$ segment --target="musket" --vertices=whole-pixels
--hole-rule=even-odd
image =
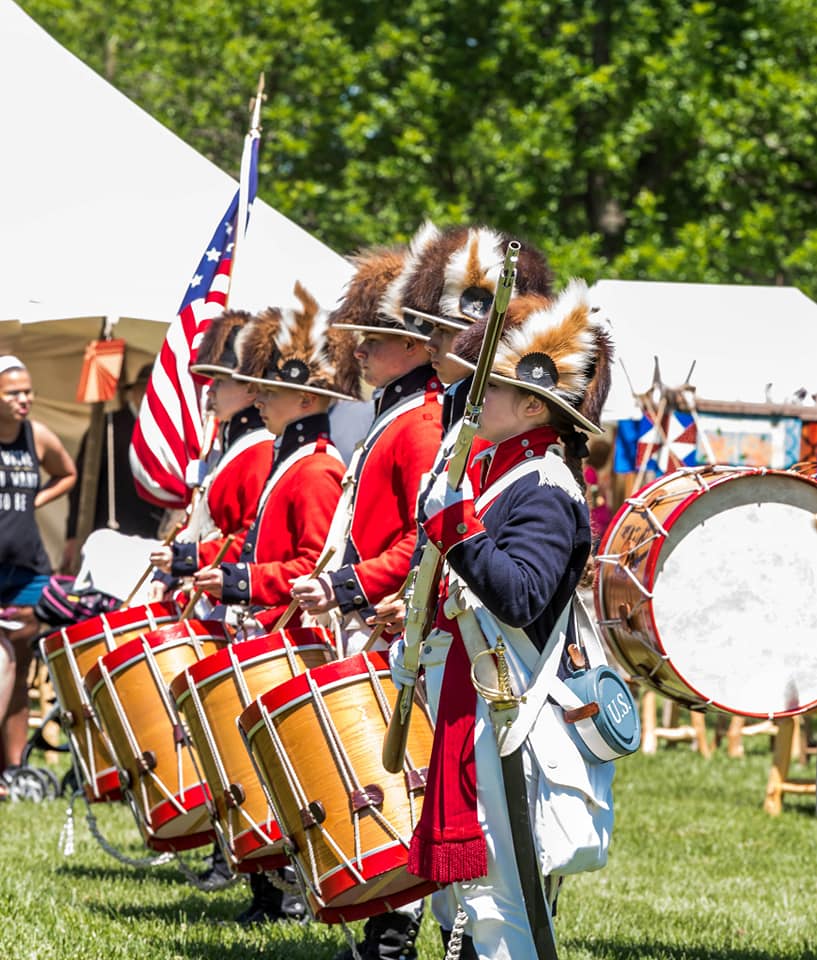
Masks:
[[[450,489],[459,490],[469,459],[472,445],[478,425],[489,377],[514,285],[520,243],[512,240],[508,246],[466,404],[465,413],[448,463],[447,480]],[[441,553],[432,541],[425,541],[419,563],[411,575],[405,596],[406,610],[404,667],[416,678],[421,647],[430,629],[430,605],[436,597],[442,562]],[[382,763],[387,772],[398,773],[403,766],[416,683],[408,683],[402,687],[385,736],[382,751]]]

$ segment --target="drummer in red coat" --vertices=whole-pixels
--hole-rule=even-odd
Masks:
[[[269,608],[257,618],[265,625],[273,624],[290,602],[291,580],[313,570],[320,556],[340,494],[345,467],[341,455],[331,442],[328,411],[333,402],[355,398],[359,391],[359,370],[347,345],[350,334],[335,335],[328,327],[327,316],[304,288],[296,284],[296,293],[303,305],[300,311],[269,308],[253,320],[242,332],[238,341],[239,365],[234,377],[253,391],[255,403],[267,428],[277,436],[272,468],[260,498],[257,518],[250,526],[238,560],[199,570],[193,584],[228,604],[240,603]]]
[[[203,491],[191,512],[187,525],[172,545],[158,547],[149,558],[159,571],[174,577],[189,576],[213,560],[230,534],[238,537],[225,556],[238,560],[241,542],[255,516],[260,496],[271,468],[274,438],[266,428],[253,402],[253,396],[248,384],[232,379],[237,365],[236,339],[252,317],[248,312],[230,310],[213,319],[201,342],[191,372],[212,377],[208,402],[220,422],[217,447],[211,460],[210,469],[203,481]]]
[[[387,312],[390,292],[404,280],[417,254],[438,232],[432,225],[424,225],[409,248],[382,248],[365,251],[356,258],[356,271],[341,304],[330,317],[334,329],[356,331],[360,339],[355,352],[365,381],[375,388],[375,420],[351,462],[344,481],[344,495],[339,502],[326,544],[335,548],[331,572],[315,577],[302,577],[294,583],[292,593],[306,612],[316,616],[332,610],[335,630],[343,654],[355,653],[363,647],[371,630],[366,622],[379,602],[400,590],[407,576],[416,538],[416,498],[422,476],[430,468],[441,439],[441,381],[428,361],[422,337],[405,329],[401,318]]]

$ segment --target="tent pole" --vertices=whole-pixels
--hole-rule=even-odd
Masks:
[[[105,404],[102,400],[91,404],[91,415],[85,443],[78,509],[76,536],[79,548],[76,553],[75,568],[69,572],[74,574],[78,571],[81,559],[81,549],[93,529],[96,509],[102,454]]]
[[[105,414],[105,400],[96,400],[91,402],[90,420],[86,435],[77,516],[76,536],[78,547],[70,574],[76,574],[81,564],[82,549],[94,526],[99,489],[99,481],[101,468]],[[110,340],[115,318],[108,316],[103,320],[99,340]]]

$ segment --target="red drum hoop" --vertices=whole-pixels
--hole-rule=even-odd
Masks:
[[[790,471],[803,475],[817,481],[817,461],[811,460],[805,460],[794,464],[794,465],[789,468]]]
[[[380,762],[382,743],[396,699],[386,657],[379,653],[360,654],[306,671],[256,699],[238,719],[305,887],[312,912],[321,922],[337,923],[378,914],[420,898],[437,889],[439,885],[413,876],[406,871],[408,843],[421,812],[426,773],[433,740],[432,726],[424,705],[418,702],[411,725],[404,769],[398,774],[388,774]]]
[[[155,850],[180,850],[203,845],[215,838],[210,816],[210,792],[199,773],[199,762],[179,720],[167,687],[171,680],[185,669],[229,644],[229,633],[221,621],[184,620],[144,634],[102,657],[85,677],[85,686],[101,726],[107,734],[124,788],[147,845]]]
[[[237,717],[256,697],[312,667],[316,667],[335,659],[331,636],[323,627],[287,629],[236,643],[192,665],[170,683],[170,692],[186,723],[214,802],[216,819],[222,842],[236,872],[247,872],[276,869],[290,863],[284,852],[282,835],[236,724]]]
[[[804,474],[768,469],[718,466],[681,470],[662,477],[629,498],[613,518],[599,550],[595,595],[598,620],[615,654],[624,668],[670,699],[696,709],[714,708],[731,714],[774,719],[808,712],[817,708],[817,613],[813,601],[817,578],[817,484]]]
[[[95,721],[88,696],[83,683],[84,676],[100,657],[146,632],[177,621],[180,610],[174,603],[156,603],[104,613],[51,633],[41,641],[41,652],[48,669],[60,707],[62,725],[68,737],[83,783],[83,788],[89,803],[121,799],[121,789],[110,747]]]

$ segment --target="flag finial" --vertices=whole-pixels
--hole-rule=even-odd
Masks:
[[[267,98],[264,92],[265,82],[263,71],[259,76],[258,85],[256,95],[250,101],[251,120],[250,127],[250,133],[260,133],[261,129],[260,122],[260,117],[261,107],[263,103]]]

